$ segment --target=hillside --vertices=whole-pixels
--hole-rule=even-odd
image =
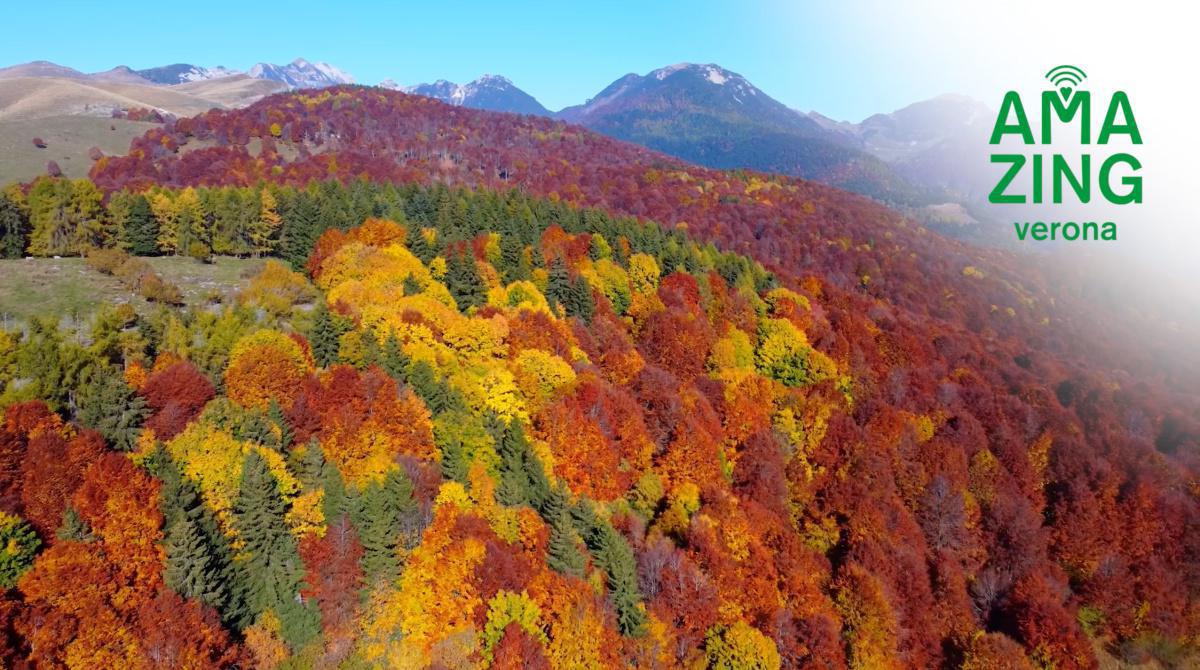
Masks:
[[[169,88],[115,82],[85,81],[62,78],[21,78],[0,79],[0,120],[42,118],[56,116],[78,115],[110,117],[112,111],[139,107],[162,110],[175,115],[190,116],[213,108],[217,104],[198,96]]]
[[[169,87],[126,82],[129,78],[119,75],[107,78],[48,76],[63,73],[61,68],[50,70],[48,64],[40,69],[29,67],[10,69],[18,73],[34,73],[39,76],[0,76],[0,183],[29,180],[46,172],[48,161],[55,161],[65,176],[84,177],[93,163],[88,153],[94,146],[106,155],[125,153],[134,137],[145,132],[147,123],[112,118],[113,113],[133,109],[150,109],[185,117],[214,108],[243,106],[267,95],[285,90],[286,86],[278,82],[241,75],[187,83]],[[43,150],[32,145],[33,138],[42,138],[48,146]]]
[[[843,289],[881,298],[924,319],[958,319],[959,309],[973,314],[989,339],[1037,331],[1045,318],[1066,329],[1079,314],[1054,307],[1036,268],[1012,255],[978,249],[931,235],[893,211],[862,198],[812,182],[745,172],[723,172],[698,167],[564,123],[538,118],[507,118],[380,89],[336,88],[320,92],[271,97],[243,110],[215,111],[176,123],[172,131],[152,131],[132,144],[130,156],[110,158],[92,172],[93,179],[105,190],[156,185],[252,184],[260,180],[297,185],[324,178],[445,182],[501,189],[517,187],[570,202],[661,221],[668,226],[686,222],[688,230],[740,252],[749,252],[794,277],[816,274]],[[979,266],[985,277],[973,282],[962,282],[964,266]],[[268,138],[262,155],[247,151],[254,138]],[[953,297],[932,299],[942,286],[956,286]],[[279,139],[272,138],[271,124],[278,124]]]
[[[171,87],[172,90],[199,97],[212,102],[213,106],[236,107],[245,106],[265,96],[287,90],[287,85],[268,79],[258,79],[243,75],[237,74],[228,76],[182,83]]]
[[[46,174],[48,161],[55,161],[64,175],[71,177],[86,177],[93,163],[90,153],[93,146],[106,155],[125,153],[133,139],[142,135],[151,124],[126,120],[84,116],[62,116],[31,119],[0,120],[0,183],[24,181]],[[32,143],[33,138],[41,138],[47,145],[43,150]]]
[[[39,181],[23,193],[32,226],[29,249],[69,254],[89,241],[150,239],[158,251],[266,250],[305,270],[336,317],[288,311],[304,278],[275,276],[274,308],[227,318],[225,327],[282,331],[237,346],[206,317],[141,330],[153,348],[186,358],[243,409],[271,410],[273,428],[214,407],[166,447],[172,462],[193,472],[210,514],[240,533],[248,510],[265,509],[283,547],[307,544],[304,574],[275,574],[274,600],[256,600],[252,626],[224,601],[216,610],[253,654],[355,654],[369,659],[460,652],[526,658],[584,644],[556,623],[575,610],[612,665],[709,663],[731,648],[764,667],[938,667],[942,666],[1096,668],[1095,644],[1128,661],[1182,667],[1195,658],[1200,512],[1195,486],[1200,457],[1195,368],[1188,351],[1147,337],[1132,345],[1120,314],[1088,308],[1026,260],[946,240],[867,199],[803,180],[705,169],[552,120],[481,112],[379,89],[343,87],[269,97],[244,110],[216,111],[147,132],[127,155],[98,162],[90,178],[112,196],[105,212],[63,222],[55,202],[97,198],[91,185]],[[372,477],[411,492],[420,514],[404,525],[369,530],[355,503],[323,505],[326,544],[304,537],[315,496],[341,496],[347,481],[315,478],[329,462],[344,480]],[[404,572],[374,600],[344,599],[368,572],[359,552],[407,526]],[[55,571],[63,559],[35,561],[21,592],[51,606],[73,587]],[[371,418],[428,410],[431,433],[361,437]],[[210,444],[225,444],[215,473],[198,470]],[[104,554],[68,541],[59,552],[80,561]],[[114,614],[133,628],[154,614],[141,609]],[[103,528],[108,518],[92,510],[84,519]],[[235,562],[258,576],[252,554]],[[298,447],[312,436],[324,456]],[[157,598],[152,576],[141,597]]]

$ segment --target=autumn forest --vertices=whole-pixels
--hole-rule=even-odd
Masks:
[[[87,178],[47,176],[0,190],[0,257],[83,257],[94,276],[114,278],[136,298],[72,320],[57,313],[0,328],[0,651],[4,668],[838,668],[1091,669],[1112,661],[1190,668],[1200,639],[1200,404],[1186,383],[1192,362],[1162,366],[1163,341],[1128,348],[1118,315],[1087,306],[1060,277],[1024,258],[943,238],[869,199],[795,178],[700,168],[551,119],[477,111],[377,88],[345,86],[273,95],[245,108],[165,121],[134,141],[127,156],[99,156]],[[262,259],[236,296],[193,302],[145,261],[146,257]]]

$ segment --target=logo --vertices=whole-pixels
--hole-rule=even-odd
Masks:
[[[1097,190],[1102,202],[1120,206],[1141,204],[1142,200],[1141,162],[1130,151],[1143,143],[1128,95],[1123,91],[1114,91],[1108,98],[1102,122],[1093,142],[1092,127],[1092,92],[1080,88],[1087,78],[1085,71],[1075,65],[1060,65],[1050,69],[1044,77],[1058,90],[1043,90],[1040,97],[1039,133],[1035,133],[1020,94],[1012,89],[1004,95],[989,143],[997,147],[1008,137],[1018,138],[1023,147],[1021,151],[991,154],[990,163],[1008,166],[987,199],[994,204],[1031,204],[1052,207],[1059,211],[1066,207],[1091,203]],[[1114,221],[1064,220],[1014,221],[1014,228],[1019,240],[1117,240],[1117,225]],[[1071,125],[1078,125],[1079,145],[1078,156],[1055,150],[1055,125],[1069,132]]]
[[[1060,91],[1064,100],[1071,94],[1073,88],[1077,87],[1086,77],[1086,73],[1081,69],[1077,67],[1069,65],[1061,65],[1051,69],[1046,75],[1046,78],[1052,82]]]

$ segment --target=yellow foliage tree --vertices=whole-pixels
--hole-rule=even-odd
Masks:
[[[552,397],[557,395],[575,380],[575,372],[567,362],[551,353],[538,349],[524,349],[513,360],[512,368],[516,382],[525,397],[529,411],[534,413]]]
[[[549,306],[543,294],[533,282],[523,280],[513,282],[504,287],[494,288],[488,291],[487,304],[499,308],[518,310],[525,309],[550,313]]]
[[[781,666],[781,658],[773,640],[743,621],[738,621],[730,626],[718,626],[711,629],[706,636],[705,652],[708,660],[708,667],[714,670],[778,670]]]
[[[657,262],[654,257],[643,253],[637,253],[629,257],[629,276],[634,292],[641,294],[651,294],[656,293],[661,272]]]

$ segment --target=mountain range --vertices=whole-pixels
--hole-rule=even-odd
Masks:
[[[488,110],[547,116],[572,123],[706,166],[725,169],[746,168],[803,177],[869,195],[906,210],[927,224],[959,234],[978,232],[975,227],[962,228],[984,214],[982,204],[990,173],[975,159],[986,140],[986,121],[992,113],[985,105],[964,96],[947,95],[922,101],[891,113],[873,115],[860,123],[836,121],[818,113],[797,111],[772,98],[739,74],[713,64],[681,63],[652,71],[646,75],[626,74],[585,102],[552,113],[506,78],[489,76],[463,86],[444,81],[404,88],[406,92],[432,97],[451,104]]]
[[[445,80],[406,86],[385,79],[379,86],[470,108],[547,117],[578,125],[702,165],[722,169],[745,168],[802,177],[868,195],[905,211],[931,227],[962,237],[976,237],[990,227],[968,225],[987,218],[986,191],[991,175],[977,158],[986,140],[986,121],[992,112],[983,104],[962,96],[947,95],[919,102],[894,112],[876,114],[858,123],[833,120],[819,113],[795,110],[771,97],[741,75],[714,64],[680,63],[642,74],[625,74],[583,103],[553,112],[502,75],[485,75],[464,85]],[[175,90],[208,82],[239,82],[235,93],[214,101],[216,106],[240,106],[276,91],[325,87],[355,82],[353,76],[330,64],[297,59],[287,64],[258,63],[243,73],[222,66],[210,67],[181,63],[139,70],[121,66],[91,75],[43,60],[0,69],[0,79],[51,78],[92,85],[132,85]],[[121,102],[108,100],[76,106],[74,113],[92,114]],[[170,113],[194,113],[193,104],[177,109],[148,103]],[[157,100],[158,94],[124,96],[139,100]],[[87,91],[75,91],[74,98],[87,98]]]

